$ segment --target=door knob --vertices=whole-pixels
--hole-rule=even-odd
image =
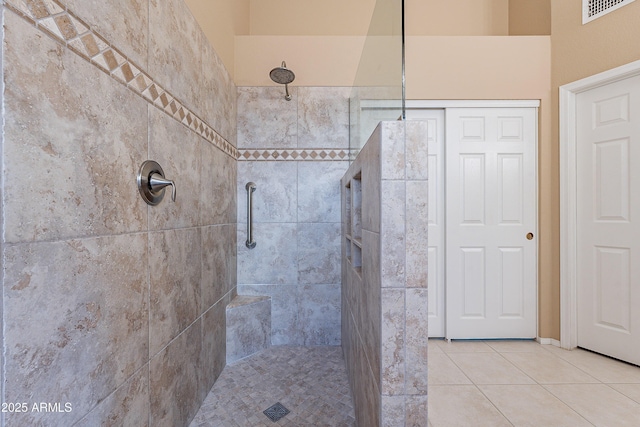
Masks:
[[[147,204],[154,206],[161,202],[165,193],[165,187],[170,185],[172,188],[172,199],[175,203],[176,195],[176,186],[174,181],[172,180],[165,179],[163,170],[157,162],[150,160],[146,160],[141,166],[137,176],[137,182],[140,194]]]
[[[534,238],[534,234],[530,232],[526,235],[527,240],[532,240]]]

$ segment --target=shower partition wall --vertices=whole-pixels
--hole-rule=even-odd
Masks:
[[[406,425],[427,426],[427,322],[428,318],[427,289],[427,205],[428,200],[426,122],[404,121],[403,80],[403,2],[390,0],[378,0],[350,98],[350,149],[352,154],[358,153],[341,181],[342,197],[342,286],[341,311],[342,345],[353,396],[357,425],[376,426]]]

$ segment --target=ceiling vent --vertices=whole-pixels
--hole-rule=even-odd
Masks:
[[[583,0],[583,16],[582,23],[585,24],[632,2],[636,0]]]

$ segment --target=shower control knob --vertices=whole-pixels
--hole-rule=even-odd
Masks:
[[[172,187],[172,199],[175,203],[176,195],[176,186],[174,181],[172,180],[165,179],[163,169],[157,162],[150,160],[146,160],[141,166],[137,176],[137,184],[141,195],[144,201],[148,204],[154,206],[161,202],[165,193],[165,187],[170,186]]]

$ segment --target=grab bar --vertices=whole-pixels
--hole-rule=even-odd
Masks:
[[[247,239],[245,243],[248,249],[252,249],[256,247],[256,243],[253,239],[253,229],[252,204],[252,195],[256,188],[256,184],[252,182],[248,182],[245,187],[247,191]]]

